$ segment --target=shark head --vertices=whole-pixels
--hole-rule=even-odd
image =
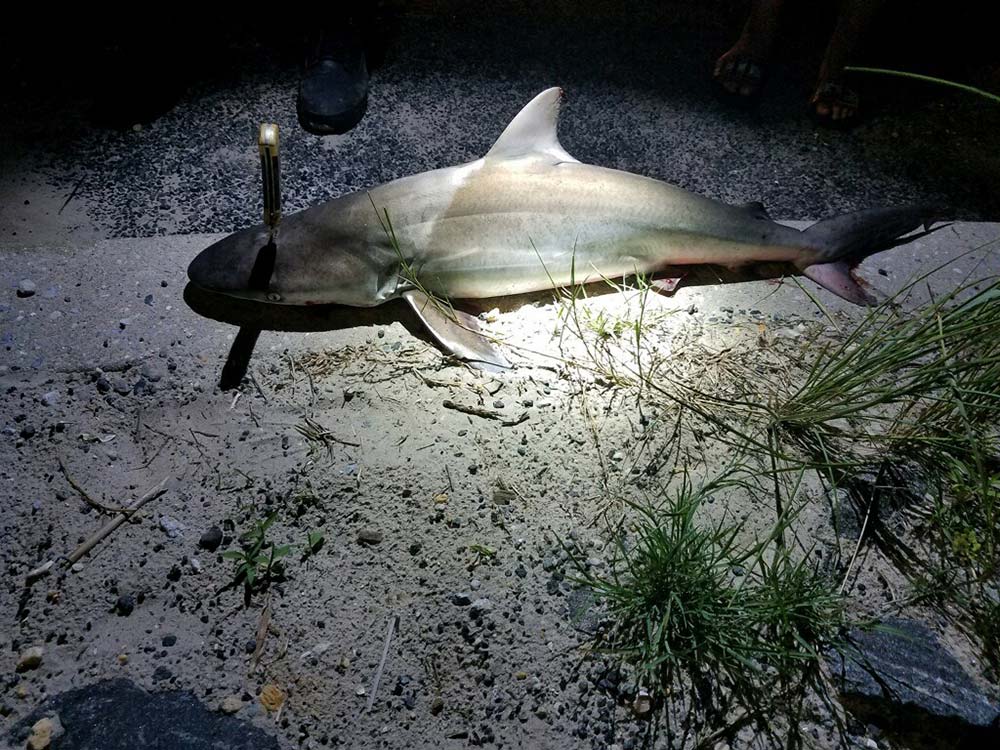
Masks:
[[[267,227],[262,225],[237,232],[222,239],[200,252],[189,265],[188,274],[190,281],[202,288],[213,292],[261,301],[282,302],[284,297],[281,289],[272,288],[277,257],[276,246]]]
[[[377,304],[394,294],[397,281],[396,267],[383,249],[366,240],[366,234],[352,226],[351,211],[338,211],[338,201],[332,201],[322,209],[329,215],[320,217],[314,209],[287,216],[273,235],[265,225],[258,225],[227,236],[201,251],[188,266],[188,278],[198,287],[219,294],[266,303],[297,305],[330,304],[369,306]]]

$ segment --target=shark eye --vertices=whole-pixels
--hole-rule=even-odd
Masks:
[[[273,302],[279,302],[283,299],[280,294],[275,292],[269,292],[266,296],[266,300]]]

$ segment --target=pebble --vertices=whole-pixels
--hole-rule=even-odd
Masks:
[[[26,439],[31,439],[36,433],[36,429],[32,424],[27,424],[22,427],[19,434],[21,438]]]
[[[223,532],[218,526],[212,526],[201,535],[198,544],[199,547],[210,552],[215,552],[221,544],[223,540]]]
[[[188,559],[188,563],[193,572],[197,574],[202,572],[203,568],[202,563],[197,559],[199,558],[191,557]]]
[[[171,679],[173,676],[172,672],[166,667],[161,665],[156,668],[153,673],[152,678],[154,682],[166,681]]]
[[[471,612],[473,616],[488,613],[492,611],[494,607],[493,603],[487,598],[479,598],[472,603],[471,608]]]
[[[182,532],[185,527],[177,520],[169,516],[161,516],[159,520],[159,526],[166,534],[168,538],[173,539],[181,536]]]
[[[243,702],[240,696],[236,695],[230,695],[223,700],[220,708],[223,713],[231,715],[237,713],[243,706]]]
[[[652,699],[649,693],[644,689],[640,689],[635,699],[632,704],[633,711],[638,718],[643,718],[649,715],[652,709]]]
[[[60,394],[56,391],[49,391],[44,394],[41,398],[42,403],[47,406],[54,406],[58,404],[60,400]]]
[[[450,598],[451,604],[458,606],[469,606],[473,600],[469,593],[460,592],[458,593],[453,593]]]
[[[46,750],[52,746],[52,742],[60,737],[65,731],[59,719],[58,714],[51,717],[45,717],[36,722],[32,727],[32,732],[28,739],[26,747],[30,750]]]
[[[19,656],[16,666],[16,672],[23,672],[38,668],[42,662],[44,650],[41,646],[35,646],[23,650]]]
[[[18,285],[16,293],[17,297],[24,298],[31,297],[36,293],[37,289],[35,282],[29,279],[22,279]]]
[[[123,594],[116,601],[114,608],[115,612],[120,616],[127,617],[133,612],[135,605],[135,599],[131,595]]]
[[[177,641],[177,636],[172,634],[168,634],[163,636],[161,642],[163,647],[171,647],[175,645]]]
[[[381,543],[384,537],[383,532],[374,527],[364,527],[358,531],[357,539],[360,544],[368,545],[372,545]]]

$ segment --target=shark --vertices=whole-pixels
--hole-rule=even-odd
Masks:
[[[187,270],[191,283],[209,292],[276,305],[337,305],[366,308],[402,297],[444,350],[466,361],[504,367],[510,363],[479,327],[476,317],[442,301],[502,297],[638,274],[654,275],[689,264],[714,264],[733,269],[760,263],[782,263],[852,304],[869,305],[875,301],[853,273],[864,258],[912,239],[921,226],[926,233],[937,219],[935,210],[922,206],[878,208],[842,214],[798,230],[773,221],[762,204],[729,205],[649,177],[577,161],[559,143],[557,128],[563,91],[551,87],[535,96],[510,122],[489,151],[476,161],[416,174],[341,197],[284,217],[276,229],[262,224],[231,234],[198,253]],[[659,280],[665,292],[672,284]]]

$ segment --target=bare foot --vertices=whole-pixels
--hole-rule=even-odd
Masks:
[[[764,65],[770,56],[778,25],[778,16],[783,0],[755,0],[740,37],[732,47],[717,60],[713,74],[713,79],[722,91],[730,95],[748,100],[756,97],[762,88],[764,77]]]
[[[859,98],[857,92],[841,82],[831,81],[826,81],[818,84],[817,88],[810,100],[813,117],[818,123],[839,127],[848,127],[855,124],[859,118]]]

